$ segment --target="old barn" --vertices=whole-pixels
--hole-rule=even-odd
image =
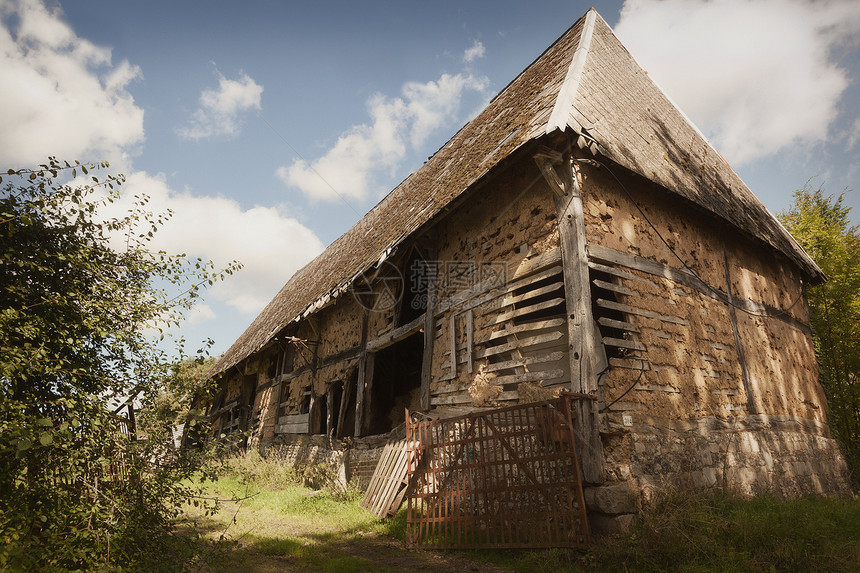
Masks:
[[[592,521],[620,525],[655,491],[663,487],[728,487],[749,493],[766,490],[789,494],[846,491],[845,465],[829,430],[802,286],[824,281],[822,272],[680,110],[659,89],[592,9],[493,99],[485,109],[324,252],[295,274],[215,366],[222,390],[210,409],[216,434],[250,431],[250,447],[285,446],[301,461],[323,460],[367,484],[385,442],[405,436],[404,408],[428,420],[441,420],[554,398],[569,391],[581,482]]]

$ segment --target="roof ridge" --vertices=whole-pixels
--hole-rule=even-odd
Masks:
[[[564,131],[570,124],[570,110],[574,103],[591,44],[596,18],[600,17],[596,10],[593,8],[587,12],[578,44],[570,63],[563,84],[558,93],[554,107],[547,122],[546,133],[548,134],[556,130]],[[577,132],[582,132],[582,126],[571,126]]]

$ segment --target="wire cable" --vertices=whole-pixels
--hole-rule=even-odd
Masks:
[[[644,358],[637,356],[633,356],[629,358],[641,360],[641,365],[637,379],[619,396],[600,410],[600,413],[604,413],[613,405],[622,399],[626,395],[635,388],[640,381],[645,371],[645,364],[646,362]],[[599,374],[598,377],[604,373],[608,368]]]

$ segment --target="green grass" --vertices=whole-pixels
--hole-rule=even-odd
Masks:
[[[341,573],[376,570],[367,558],[357,555],[355,544],[364,538],[393,539],[392,534],[405,529],[405,515],[393,520],[380,520],[360,506],[360,498],[354,487],[341,488],[331,483],[325,489],[315,490],[303,485],[304,477],[312,474],[317,479],[326,472],[319,469],[303,472],[280,466],[280,460],[266,460],[249,456],[228,460],[224,474],[217,481],[203,483],[203,497],[221,499],[217,512],[208,514],[202,506],[189,505],[185,510],[186,518],[182,527],[198,536],[201,543],[211,543],[210,554],[202,559],[209,570],[249,572],[259,570],[260,561],[272,557],[272,571],[284,563],[307,570]]]
[[[415,551],[405,546],[405,510],[401,510],[394,519],[379,520],[361,507],[355,491],[331,487],[315,491],[302,484],[302,472],[261,466],[281,463],[254,458],[230,462],[225,476],[216,482],[204,484],[207,496],[240,500],[223,502],[217,514],[207,516],[201,508],[188,507],[188,520],[196,522],[201,542],[211,543],[212,557],[207,560],[209,571],[281,571],[287,569],[334,572],[420,570],[445,571],[508,570],[526,573],[598,571],[613,572],[681,571],[685,572],[804,571],[860,571],[860,500],[813,498],[786,500],[765,496],[746,499],[720,493],[664,495],[642,514],[630,532],[596,539],[587,552],[563,549],[524,551]]]
[[[860,571],[860,501],[853,499],[808,498],[788,500],[765,496],[749,499],[715,493],[667,495],[642,514],[637,524],[627,534],[598,538],[587,553],[562,550],[512,552],[479,552],[480,557],[503,567],[526,573],[545,571],[649,572],[658,571],[708,572],[810,571]]]

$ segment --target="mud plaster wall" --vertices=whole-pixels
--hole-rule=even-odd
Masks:
[[[619,281],[635,294],[618,296],[619,302],[678,318],[689,324],[678,324],[632,315],[625,319],[641,328],[637,336],[653,369],[642,374],[639,385],[656,389],[633,390],[624,401],[643,404],[650,415],[671,417],[726,416],[739,409],[746,410],[747,398],[727,305],[667,279],[631,270],[639,279]],[[726,288],[725,259],[727,255],[734,295],[782,309],[801,322],[808,323],[798,273],[782,256],[673,198],[639,178],[629,177],[621,181],[672,249],[707,283],[725,292]],[[773,318],[754,317],[738,309],[735,313],[751,380],[756,413],[787,415],[824,422],[823,401],[810,333]],[[583,169],[584,207],[588,242],[639,255],[677,268],[682,266],[624,192],[603,170]],[[634,370],[612,369],[603,380],[608,403],[640,375]]]
[[[637,386],[601,416],[606,484],[586,492],[590,510],[605,516],[633,511],[655,491],[666,486],[695,488],[724,487],[745,493],[765,491],[787,494],[848,492],[846,464],[826,426],[825,405],[809,331],[773,318],[756,317],[736,309],[738,328],[751,381],[753,412],[749,411],[738,354],[727,305],[667,279],[627,268],[634,278],[612,279],[633,293],[616,295],[621,303],[681,319],[681,324],[629,314],[623,318],[639,327],[633,338],[644,346],[648,367],[641,375],[634,360],[628,369],[612,368],[603,379],[604,404],[611,403],[635,382]],[[657,229],[683,260],[707,283],[726,292],[725,260],[727,256],[733,294],[786,311],[792,317],[808,325],[807,307],[801,298],[800,274],[782,256],[688,206],[638,177],[624,176],[619,168],[615,173]],[[676,268],[681,266],[625,193],[604,170],[582,168],[587,242],[642,256]]]
[[[440,280],[439,300],[443,300],[475,285],[481,277],[471,278],[457,274],[458,270],[469,269],[469,262],[478,270],[484,265],[504,263],[506,276],[512,276],[523,261],[558,247],[557,219],[551,192],[530,156],[520,159],[475,190],[464,203],[432,229],[430,236],[439,237],[435,249],[443,276]],[[457,364],[457,377],[450,379],[451,315],[455,315],[455,336],[459,357],[466,351],[466,319],[462,309],[455,306],[437,318],[433,357],[431,395],[441,387],[454,384],[462,388],[465,396],[473,384],[490,377],[481,374],[481,364],[486,364],[486,359],[475,360],[471,374],[464,363]],[[474,309],[474,332],[485,329],[495,315],[485,312],[489,305]],[[487,391],[479,395],[489,398],[501,391],[500,387],[484,385]],[[477,406],[490,405],[483,398]]]
[[[349,291],[337,298],[335,304],[317,313],[319,318],[320,337],[318,351],[319,361],[323,361],[328,357],[343,351],[359,347],[361,340],[362,320],[366,311],[358,303]]]

